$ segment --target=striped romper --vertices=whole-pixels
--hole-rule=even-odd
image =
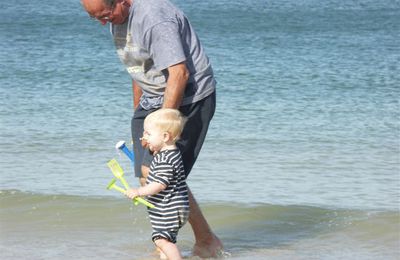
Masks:
[[[153,230],[152,237],[153,242],[154,241],[163,237],[173,243],[176,243],[176,239],[179,229],[187,222],[189,214],[189,207],[188,190],[185,179],[185,175],[181,153],[178,149],[172,150],[165,150],[156,154],[150,166],[150,171],[146,181],[147,184],[154,182],[157,182],[166,185],[166,188],[157,194],[146,197],[150,203],[154,204],[155,208],[148,208],[149,215]]]

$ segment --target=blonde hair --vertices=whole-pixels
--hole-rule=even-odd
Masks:
[[[185,124],[187,120],[180,112],[179,110],[175,109],[166,108],[162,108],[150,114],[145,118],[144,125],[147,126],[152,125],[150,126],[155,127],[160,130],[169,133],[173,139],[175,141],[179,139]]]

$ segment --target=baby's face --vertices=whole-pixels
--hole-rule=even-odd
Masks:
[[[145,126],[142,141],[142,145],[144,141],[152,152],[158,152],[162,149],[165,144],[165,133],[158,129],[158,128],[153,127],[149,126]]]

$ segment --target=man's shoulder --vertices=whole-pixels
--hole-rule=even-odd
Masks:
[[[134,19],[142,25],[147,27],[151,27],[158,24],[176,19],[177,15],[182,12],[176,7],[168,0],[139,0],[136,5],[134,9],[134,16],[139,19]]]
[[[171,1],[167,0],[135,0],[133,4],[134,4],[134,9],[135,11],[139,11],[150,10],[157,13],[157,12],[166,11],[175,11],[179,10]]]

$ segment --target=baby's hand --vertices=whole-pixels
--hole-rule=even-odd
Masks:
[[[132,189],[127,190],[125,193],[125,194],[128,198],[133,199],[138,196],[139,196],[138,191],[138,189],[130,188]]]

